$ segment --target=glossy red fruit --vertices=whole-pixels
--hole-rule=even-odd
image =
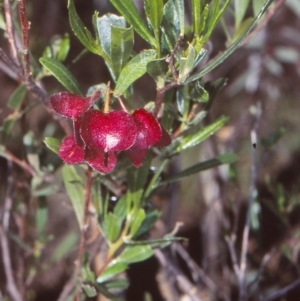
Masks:
[[[86,150],[85,157],[86,162],[94,169],[102,173],[108,173],[114,169],[116,165],[117,159],[117,158],[114,152],[110,152],[106,153],[102,150],[95,149],[91,149],[87,148]]]
[[[87,111],[88,111],[95,102],[100,96],[101,92],[98,90],[89,97],[83,97],[67,92],[62,92],[55,94],[50,97],[50,103],[53,109],[58,113],[66,117],[73,119],[83,115]]]
[[[90,110],[84,114],[81,123],[81,136],[86,145],[90,148],[97,149],[101,149],[106,152],[117,151],[122,151],[126,150],[131,147],[134,143],[136,138],[137,133],[137,129],[135,124],[131,116],[127,113],[123,111],[115,111],[108,113],[103,113],[97,110]]]
[[[165,147],[171,144],[172,140],[171,141],[171,137],[168,133],[163,127],[162,129],[162,136],[160,140],[153,146],[158,147]]]
[[[148,134],[148,135],[145,136],[145,143],[148,144],[148,147],[155,144],[156,143],[161,140],[162,134],[162,130],[160,125],[156,118],[151,113],[146,110],[142,108],[141,109],[137,109],[132,115],[132,119],[133,118],[135,122],[140,123],[143,125],[146,130]]]
[[[126,153],[128,157],[134,166],[138,168],[139,167],[141,166],[143,162],[147,155],[148,151],[148,149],[140,149],[133,147],[126,151]]]
[[[83,162],[85,154],[84,153],[84,147],[80,146],[79,147],[76,143],[73,135],[70,135],[63,139],[63,140],[59,148],[58,156],[66,163],[69,164],[78,164]]]

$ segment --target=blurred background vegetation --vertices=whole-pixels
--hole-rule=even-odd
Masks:
[[[128,273],[131,284],[127,292],[127,300],[133,301],[148,300],[238,300],[233,258],[229,252],[233,242],[239,255],[242,247],[242,237],[250,191],[253,149],[256,153],[258,194],[251,208],[251,227],[248,251],[247,281],[250,294],[248,300],[257,300],[293,283],[300,277],[300,166],[300,8],[298,0],[279,1],[280,6],[267,22],[232,55],[224,63],[203,78],[208,85],[220,77],[227,79],[227,84],[217,96],[204,124],[224,115],[229,116],[229,122],[213,136],[198,147],[190,149],[173,159],[168,173],[172,174],[198,161],[226,152],[235,152],[240,160],[232,166],[215,169],[191,176],[158,192],[154,200],[154,205],[163,211],[162,220],[170,231],[178,220],[184,223],[177,235],[189,238],[180,245],[176,243],[165,251],[177,270],[172,272],[154,258],[131,267]],[[13,175],[16,199],[11,227],[10,240],[14,271],[21,289],[29,288],[28,300],[57,300],[74,269],[78,229],[72,208],[67,197],[58,186],[58,193],[39,201],[29,196],[26,174],[20,172],[19,168],[14,166]],[[91,54],[84,55],[75,65],[72,61],[82,50],[82,46],[72,33],[68,21],[66,1],[56,0],[27,0],[28,16],[31,23],[30,36],[30,49],[36,60],[31,63],[36,65],[46,46],[58,35],[70,34],[71,48],[66,63],[85,91],[94,84],[109,81],[109,74],[102,60]],[[59,137],[64,135],[42,106],[36,106],[25,119],[16,124],[6,143],[7,148],[18,158],[24,158],[23,139],[34,155],[39,154],[41,160],[47,161],[50,156],[42,142],[46,132]],[[206,46],[211,58],[223,50],[233,37],[234,19],[229,9]],[[12,73],[0,62],[0,124],[13,112],[7,106],[7,101],[18,85]],[[108,12],[117,13],[108,1],[100,0],[89,1],[75,0],[76,8],[85,24],[91,28],[91,17],[95,9],[102,15]],[[136,102],[142,105],[155,98],[155,86],[150,76],[145,76],[136,83],[135,90]],[[7,177],[7,161],[0,157],[0,191],[1,211],[5,196]],[[181,273],[190,280],[196,292],[194,299],[179,288],[176,278]],[[42,82],[50,94],[64,89],[52,76]],[[295,301],[300,298],[300,285],[296,286],[283,297],[261,300],[286,300]],[[90,254],[98,254],[102,242],[97,240],[88,245]],[[0,261],[0,290],[4,292],[5,280],[2,261]],[[151,237],[159,237],[163,227],[159,221],[151,232]],[[257,145],[252,145],[250,137],[251,130],[257,125]],[[8,50],[4,31],[1,30],[0,45],[4,50]],[[144,49],[143,41],[138,41],[138,49]],[[37,240],[39,233],[45,233],[45,237]],[[142,6],[142,1],[136,0],[137,7]],[[253,15],[250,6],[246,14]],[[29,275],[24,283],[24,271]],[[39,220],[40,229],[34,227]],[[0,26],[4,26],[2,18]]]

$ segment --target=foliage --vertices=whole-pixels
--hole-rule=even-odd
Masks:
[[[46,230],[48,214],[44,200],[62,189],[69,197],[80,230],[65,237],[65,243],[59,244],[50,257],[53,263],[68,255],[77,242],[78,246],[75,271],[72,277],[74,291],[65,298],[81,300],[101,294],[112,300],[124,300],[117,294],[129,286],[128,279],[122,276],[133,263],[144,261],[173,243],[185,240],[177,235],[177,227],[169,233],[165,230],[157,239],[151,238],[150,231],[161,216],[161,211],[153,207],[153,199],[162,190],[166,191],[170,185],[206,170],[230,164],[231,179],[234,183],[234,164],[240,158],[232,152],[218,154],[200,162],[194,160],[193,164],[175,173],[170,172],[171,163],[185,153],[195,149],[226,125],[228,117],[222,116],[206,120],[217,95],[226,84],[226,79],[218,78],[212,83],[207,82],[205,76],[221,64],[242,44],[258,23],[273,1],[245,1],[215,0],[189,1],[189,9],[184,0],[144,0],[144,13],[138,10],[132,0],[110,0],[119,15],[94,13],[92,19],[93,33],[87,28],[77,12],[74,0],[68,0],[68,19],[73,33],[82,44],[83,50],[78,59],[83,55],[93,55],[95,60],[103,60],[109,72],[111,81],[95,83],[84,92],[81,84],[72,73],[68,63],[68,53],[72,50],[69,34],[54,38],[39,59],[40,66],[32,62],[34,58],[24,56],[12,63],[22,70],[19,77],[22,82],[8,100],[6,105],[14,111],[3,121],[0,155],[8,160],[16,163],[29,175],[30,195],[34,203],[36,217],[35,224],[37,235],[32,249],[36,260],[41,259],[41,252],[51,240]],[[42,136],[45,146],[43,150],[47,157],[46,163],[42,161],[43,154],[37,150],[41,144],[30,129],[24,136],[23,144],[26,152],[26,161],[16,159],[8,150],[7,141],[13,132],[14,125],[28,116],[37,103],[26,101],[30,94],[37,97],[55,120],[55,130],[59,123],[67,134],[63,140],[50,125]],[[105,244],[104,259],[100,267],[93,267],[85,249],[93,224],[97,225],[93,229]],[[146,76],[153,81],[156,97],[152,102],[145,98],[143,109],[136,99],[135,85]],[[211,60],[208,44],[215,30],[221,24],[227,37],[226,50]],[[254,232],[259,229],[257,194],[253,171],[253,182],[247,215]],[[52,75],[67,91],[57,93],[49,92],[50,103],[38,84]],[[242,301],[249,283],[242,265],[246,250],[242,245],[241,264],[235,271]],[[271,136],[260,141],[267,151],[277,143],[285,131],[281,128]],[[225,18],[231,12],[234,19],[233,31],[228,35]],[[21,18],[22,40],[26,49],[26,20]],[[276,212],[282,210],[284,193],[279,191]],[[69,127],[60,115],[70,118],[73,125],[73,131]],[[259,106],[253,110],[253,117],[259,119]],[[18,238],[19,244],[27,250],[27,246]],[[144,46],[142,50],[137,47],[141,40]],[[258,142],[253,138],[253,148]],[[233,249],[228,238],[229,250]],[[288,223],[283,218],[282,225]],[[25,67],[31,62],[30,69]]]

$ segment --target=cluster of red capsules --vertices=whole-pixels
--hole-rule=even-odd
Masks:
[[[143,108],[135,110],[132,115],[123,110],[117,110],[109,112],[104,112],[92,108],[93,104],[101,96],[101,91],[96,91],[89,97],[83,97],[67,92],[62,92],[52,95],[50,99],[50,103],[53,109],[58,113],[73,120],[74,134],[64,138],[59,148],[59,156],[66,164],[77,164],[85,162],[89,164],[94,169],[103,173],[108,173],[114,169],[116,165],[118,152],[125,151],[132,164],[136,167],[141,166],[151,146],[161,147],[168,146],[171,142],[171,138],[167,132],[162,128],[157,119],[153,114]]]

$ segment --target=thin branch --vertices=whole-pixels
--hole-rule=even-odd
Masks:
[[[225,240],[227,244],[229,250],[230,258],[231,259],[234,271],[237,278],[238,279],[239,279],[240,271],[239,267],[238,262],[236,251],[234,247],[234,245],[233,241],[230,237],[226,236],[225,235]]]
[[[285,287],[281,289],[276,292],[272,293],[272,294],[265,298],[261,299],[261,301],[273,301],[278,299],[286,295],[291,291],[300,286],[300,279],[298,279],[293,282]]]
[[[243,232],[242,243],[242,248],[240,261],[239,272],[239,300],[246,300],[245,274],[247,266],[247,255],[249,235],[250,230],[251,208],[257,196],[257,190],[256,185],[258,173],[256,154],[257,136],[257,132],[262,113],[261,102],[258,101],[255,121],[253,127],[251,131],[251,145],[253,145],[252,152],[251,175],[250,193],[248,201],[247,212],[246,220]]]
[[[68,281],[65,284],[57,300],[58,301],[63,301],[67,300],[67,298],[71,293],[74,289],[75,282],[75,278],[73,274],[72,275]]]
[[[76,273],[79,280],[81,277],[81,273],[82,259],[84,252],[85,238],[85,234],[88,227],[89,217],[89,209],[91,198],[93,180],[92,171],[90,167],[89,167],[86,173],[87,177],[86,187],[85,194],[85,205],[84,210],[83,225],[81,230],[80,239],[77,258],[76,263]],[[77,301],[81,300],[81,289],[79,286],[77,289],[77,293],[73,301]]]
[[[176,82],[172,82],[162,88],[158,89],[157,92],[156,97],[155,106],[153,114],[155,116],[157,116],[161,107],[163,99],[164,94],[168,91],[180,85]]]
[[[8,38],[10,49],[11,55],[15,64],[18,66],[20,66],[20,64],[18,56],[18,49],[16,45],[14,29],[12,21],[13,20],[12,15],[10,1],[8,0],[4,0],[5,17],[6,23],[6,31]]]
[[[2,224],[0,227],[0,235],[2,259],[3,263],[6,280],[6,288],[8,293],[13,301],[22,301],[21,295],[16,284],[12,270],[11,258],[10,255],[9,244],[6,233],[8,232],[9,226],[10,215],[13,201],[12,197],[13,183],[13,178],[11,173],[12,165],[11,161],[7,161],[8,167],[8,172],[7,187],[6,194],[3,211]]]
[[[186,263],[191,271],[194,282],[198,284],[199,280],[203,282],[212,292],[216,293],[218,288],[216,284],[212,281],[210,277],[208,277],[205,273],[190,256],[186,250],[184,249],[182,245],[178,243],[174,243],[172,246],[180,255],[182,258]]]
[[[22,69],[8,56],[6,54],[2,48],[0,48],[0,57],[2,60],[7,66],[7,67],[12,69],[13,73],[15,73],[15,76],[22,78],[23,76]]]
[[[30,71],[29,54],[29,35],[30,23],[28,22],[26,10],[26,0],[18,0],[18,6],[20,19],[20,23],[22,31],[23,52],[23,62],[24,74],[26,82],[30,82],[31,75]]]

